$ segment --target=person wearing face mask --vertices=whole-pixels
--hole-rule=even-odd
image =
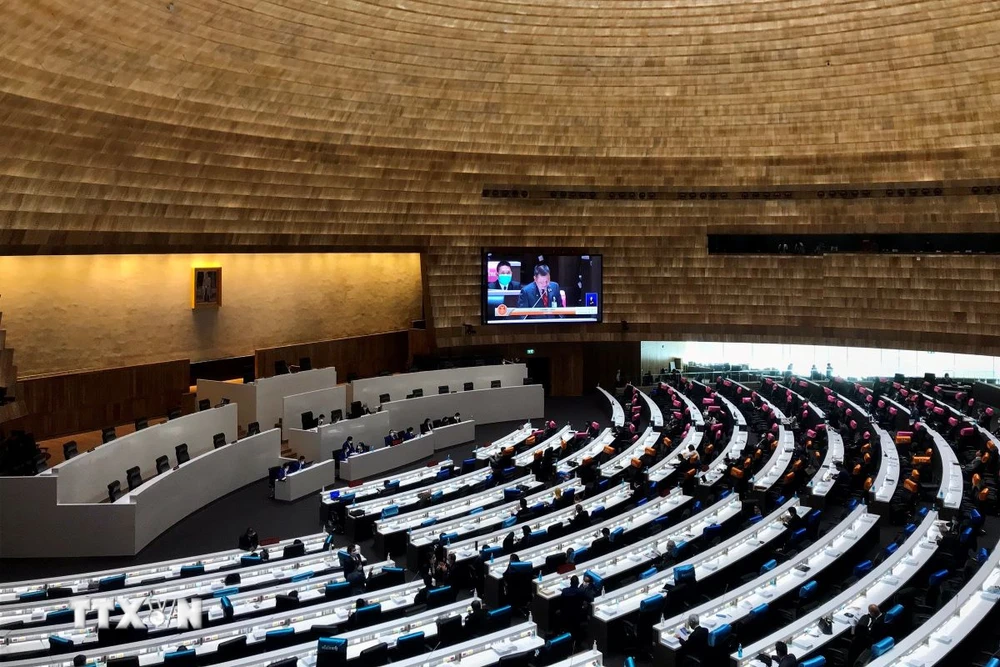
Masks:
[[[513,272],[510,263],[505,260],[500,260],[497,265],[496,269],[497,273],[497,280],[489,283],[488,288],[492,290],[496,290],[511,291],[520,290],[521,286],[520,282],[513,279]]]

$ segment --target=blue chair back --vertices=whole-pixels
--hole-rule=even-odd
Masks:
[[[71,608],[67,608],[48,612],[45,615],[45,621],[48,623],[53,623],[68,622],[72,620],[74,616],[74,610]]]
[[[205,573],[205,569],[204,565],[186,565],[181,567],[180,573],[181,577],[188,577],[197,576],[201,575]]]
[[[711,524],[705,527],[703,531],[703,536],[710,539],[720,534],[722,530],[722,526],[716,523],[715,524]]]
[[[482,513],[485,509],[482,507],[478,507],[468,511],[470,516]]]
[[[576,489],[574,488],[569,488],[564,491],[563,496],[564,500],[568,502],[572,502],[574,498]]]
[[[441,499],[443,496],[443,492],[442,490],[438,490],[434,492],[433,492],[431,496],[431,500],[434,501]]]
[[[483,558],[488,558],[502,555],[504,549],[500,546],[495,546],[491,547],[484,547],[481,551]]]
[[[817,589],[817,584],[815,581],[811,581],[799,588],[799,593],[798,595],[800,599],[807,599],[813,596]]]
[[[639,609],[639,613],[660,613],[665,603],[665,598],[660,592],[644,599],[640,602]]]
[[[586,559],[588,552],[588,547],[580,547],[582,548],[575,549],[573,553],[574,555],[574,562],[579,562]]]
[[[693,505],[691,511],[692,515],[698,512],[702,509],[702,502],[698,499]]]
[[[324,588],[326,597],[334,599],[341,599],[349,596],[351,591],[351,586],[350,582],[344,581],[337,581],[339,582],[327,583]]]
[[[777,562],[774,558],[766,562],[761,566],[760,570],[760,574],[763,574],[772,570],[777,566]]]
[[[441,539],[445,544],[449,544],[453,540],[457,539],[459,536],[459,532],[452,532],[446,533],[441,535]]]
[[[763,515],[753,515],[748,521],[749,525],[753,525],[763,520]]]
[[[904,535],[908,537],[914,533],[916,529],[916,524],[910,523],[904,527],[903,531]]]
[[[529,536],[534,542],[539,542],[544,540],[547,534],[547,529],[540,529],[542,530],[530,531]]]
[[[416,651],[416,647],[422,646],[424,641],[425,635],[424,631],[418,631],[403,635],[397,638],[396,643],[397,651],[400,651],[409,654],[411,647]]]
[[[236,594],[240,591],[238,587],[227,587],[213,592],[213,598],[221,598],[230,595]]]
[[[900,604],[896,604],[885,613],[884,619],[884,623],[889,624],[895,622],[900,616],[904,610],[903,606]]]
[[[512,573],[522,574],[526,573],[530,575],[533,571],[533,567],[531,563],[526,561],[520,561],[518,562],[514,562],[509,564]]]
[[[992,657],[983,667],[1000,667],[1000,657]]]
[[[627,657],[624,662],[623,667],[637,667],[635,659],[632,657]]]
[[[183,650],[173,651],[164,654],[163,659],[164,663],[168,663],[174,661],[189,660],[194,659],[196,653],[194,649],[185,649]]]
[[[673,572],[675,584],[687,582],[694,582],[696,578],[695,567],[690,564],[674,567]]]
[[[824,656],[820,655],[811,658],[805,661],[799,662],[799,667],[826,667],[827,662]]]
[[[618,527],[611,531],[609,537],[610,537],[610,541],[615,542],[618,538],[624,534],[624,527]]]
[[[510,501],[519,499],[521,495],[520,489],[516,488],[505,488],[503,492],[505,501]]]
[[[391,492],[395,492],[399,490],[400,484],[399,480],[395,480],[393,481],[389,481],[384,484],[384,490]]]
[[[608,479],[604,479],[598,483],[598,491],[602,491],[606,490],[609,485],[610,480]]]
[[[48,638],[50,650],[57,652],[62,652],[67,650],[75,644],[72,639],[56,635],[50,635]]]
[[[866,560],[857,564],[854,568],[853,572],[855,577],[860,578],[872,570],[873,564],[871,560]]]
[[[399,514],[399,506],[394,504],[395,505],[390,505],[382,509],[381,514],[381,518],[385,519],[393,517]]]
[[[512,516],[507,518],[503,520],[502,525],[503,528],[507,528],[511,527],[515,525],[517,521],[516,517]]]
[[[224,614],[228,616],[230,613],[234,611],[233,605],[231,601],[228,596],[222,596],[220,600],[220,604],[223,608]]]
[[[967,544],[972,538],[973,534],[973,530],[971,527],[967,527],[961,531],[960,536],[960,544]]]
[[[449,478],[451,473],[450,469],[441,469],[436,474],[436,480],[444,480]]]
[[[639,579],[646,579],[651,577],[655,575],[658,571],[655,567],[651,567],[640,574]]]
[[[949,574],[949,569],[941,569],[931,574],[928,581],[929,586],[939,585]]]
[[[894,646],[894,639],[891,637],[887,637],[872,645],[871,652],[871,656],[873,659],[881,656],[890,651]]]
[[[346,568],[349,563],[351,559],[349,552],[345,550],[338,550],[338,556],[341,568]]]
[[[603,579],[600,575],[593,571],[588,569],[584,574],[588,576],[592,579],[594,583],[599,589],[603,589]]]
[[[426,597],[426,604],[427,608],[433,608],[448,603],[453,596],[452,587],[448,585],[447,585],[429,590]]]
[[[46,595],[45,590],[33,590],[18,594],[18,601],[33,601],[45,599]]]
[[[750,620],[754,620],[763,616],[768,612],[769,608],[768,603],[763,603],[750,610],[749,616]]]
[[[731,494],[731,490],[727,489],[721,493],[718,497],[719,500],[727,498]]]
[[[345,504],[349,504],[353,503],[356,497],[356,493],[352,493],[345,494],[340,497],[341,502]]]
[[[805,528],[799,528],[793,532],[790,538],[791,541],[797,541],[801,540],[805,538],[807,532]]]
[[[648,497],[643,497],[636,503],[636,507],[640,507],[648,503],[649,499]]]
[[[888,557],[892,555],[897,551],[899,547],[898,543],[894,542],[888,545],[885,549],[885,556]]]
[[[727,623],[718,626],[709,632],[708,643],[710,647],[722,647],[732,634],[732,627]]]
[[[928,513],[929,509],[929,508],[925,506],[926,507],[921,507],[917,512],[917,514],[921,519],[926,517]]]
[[[512,617],[512,608],[509,604],[505,606],[488,611],[488,620],[490,627],[494,629],[506,627],[510,625]]]
[[[420,527],[423,528],[431,526],[435,524],[437,520],[436,517],[431,517],[426,519],[421,522]]]
[[[263,562],[261,557],[255,554],[253,555],[245,555],[241,556],[240,561],[241,566],[250,566],[259,564]]]
[[[605,508],[602,504],[590,511],[591,519],[599,515],[604,512]]]
[[[376,603],[359,608],[355,612],[355,621],[358,626],[365,626],[373,624],[379,621],[382,609],[380,603]]]

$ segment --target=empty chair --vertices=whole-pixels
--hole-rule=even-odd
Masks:
[[[508,655],[501,657],[498,663],[500,667],[530,667],[531,663],[531,659],[533,656],[533,652],[526,652],[513,655]]]
[[[343,419],[343,409],[336,409],[331,412],[331,423],[335,423]]]
[[[142,480],[139,466],[134,466],[136,467],[129,468],[126,472],[127,481],[130,491],[133,490],[142,484]]]
[[[78,455],[78,448],[77,443],[74,439],[63,444],[64,459],[68,460]]]
[[[448,385],[440,385],[438,388],[438,393],[441,394],[448,394],[450,390]]]
[[[459,643],[467,639],[461,616],[456,615],[449,617],[438,622],[437,627],[437,646],[447,646]]]
[[[317,421],[314,417],[312,411],[306,411],[301,414],[301,421],[303,430],[308,430],[317,427]]]
[[[114,502],[121,497],[122,494],[120,480],[115,480],[107,485],[109,501],[113,503]]]
[[[421,397],[424,395],[423,390],[422,388],[418,388],[413,390],[411,395],[415,398],[417,397]]]
[[[469,391],[474,389],[474,383],[472,382],[465,382],[463,388],[464,391]]]
[[[226,445],[226,437],[224,433],[217,433],[213,436],[213,440],[214,448],[217,449]]]
[[[426,650],[424,641],[425,635],[424,631],[419,631],[403,635],[397,638],[394,653],[394,659],[396,661],[418,655]]]
[[[573,642],[571,633],[563,633],[547,641],[539,651],[539,654],[535,664],[540,665],[549,665],[568,658],[572,655],[573,649]]]
[[[644,599],[640,602],[638,618],[634,621],[625,621],[625,632],[627,636],[635,639],[638,655],[649,655],[653,636],[653,625],[660,621],[666,601],[665,595],[658,593]]]
[[[492,380],[491,383],[491,388],[500,388],[501,386],[501,380]]]
[[[203,411],[211,409],[212,405],[210,399],[202,399],[198,401],[198,405],[199,411]]]
[[[182,464],[190,460],[190,456],[188,450],[188,446],[185,442],[181,444],[176,446],[175,449],[176,457],[178,465]]]
[[[249,436],[255,435],[260,433],[260,427],[259,422],[256,421],[248,423],[247,434]]]
[[[307,371],[312,370],[311,357],[301,357],[299,360],[299,371]]]
[[[276,360],[274,364],[275,375],[281,375],[290,373],[287,362],[283,360]]]
[[[385,403],[390,402],[391,398],[389,393],[383,393],[379,395],[379,403],[381,404]]]
[[[377,667],[389,664],[388,657],[388,646],[385,642],[381,642],[361,651],[356,663],[360,667]]]
[[[180,407],[173,407],[168,412],[168,420],[173,420],[182,417],[182,412]]]
[[[134,422],[135,430],[137,431],[142,430],[148,428],[148,420],[144,417],[139,417]]]
[[[108,427],[103,429],[102,430],[102,444],[110,442],[116,439],[115,427]]]
[[[168,457],[165,455],[160,455],[155,461],[155,463],[157,474],[162,474],[170,470],[170,465]]]

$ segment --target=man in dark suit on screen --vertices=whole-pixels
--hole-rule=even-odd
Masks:
[[[513,278],[513,271],[510,263],[505,260],[500,260],[497,264],[496,270],[497,274],[497,280],[488,284],[488,289],[493,290],[516,291],[521,289],[521,283]]]
[[[533,282],[523,287],[520,292],[517,305],[518,308],[536,308],[565,307],[558,283],[550,282],[550,271],[548,266],[544,264],[535,265]]]

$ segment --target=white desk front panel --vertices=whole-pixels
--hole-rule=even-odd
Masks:
[[[473,419],[480,425],[500,422],[529,420],[544,417],[544,389],[542,385],[528,385],[475,390],[446,394],[434,394],[410,399],[396,400],[383,404],[383,410],[390,414],[390,429],[404,430],[408,427],[417,428],[427,418],[434,420],[460,413],[462,419]]]

